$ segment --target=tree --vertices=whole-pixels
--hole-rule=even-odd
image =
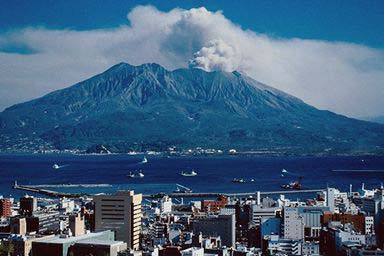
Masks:
[[[13,244],[12,244],[8,242],[1,242],[0,245],[0,256],[9,256],[14,250]]]

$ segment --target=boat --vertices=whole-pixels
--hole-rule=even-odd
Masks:
[[[288,171],[286,169],[282,169],[281,173],[281,177],[285,177],[285,175],[288,175]]]
[[[172,191],[175,193],[192,193],[192,189],[189,188],[179,184],[176,184],[176,190]]]
[[[127,177],[132,178],[143,178],[145,176],[141,170],[137,173],[130,172],[127,176]]]
[[[242,178],[234,178],[232,181],[232,182],[237,183],[245,183],[245,180]]]
[[[302,187],[301,183],[302,177],[299,177],[299,179],[297,181],[291,182],[288,184],[281,185],[281,188],[286,189],[296,190],[300,190]]]
[[[193,170],[189,172],[183,171],[182,170],[181,175],[185,177],[193,177],[198,175],[197,172],[196,172]]]
[[[53,164],[52,168],[55,169],[59,169],[61,167],[57,164]]]
[[[148,161],[146,157],[145,156],[141,162],[143,164],[147,163]]]

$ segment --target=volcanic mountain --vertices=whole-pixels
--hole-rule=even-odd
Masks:
[[[157,64],[144,64],[137,67],[121,62],[102,73],[64,89],[55,91],[37,99],[12,106],[0,113],[0,144],[2,151],[19,151],[43,149],[75,149],[84,150],[104,146],[113,152],[127,152],[133,150],[149,150],[166,151],[170,146],[181,150],[199,147],[227,150],[232,148],[243,151],[253,151],[282,154],[347,154],[382,153],[384,146],[384,125],[353,119],[327,111],[319,110],[290,95],[256,81],[239,72],[207,72],[200,69],[180,69],[169,71]]]

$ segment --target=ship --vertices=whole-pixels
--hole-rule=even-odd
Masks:
[[[141,169],[138,173],[136,173],[130,172],[127,176],[127,177],[132,178],[143,178],[144,176],[143,172],[142,171]]]
[[[245,180],[242,178],[234,178],[232,181],[232,182],[237,183],[245,183]]]
[[[141,162],[143,164],[147,163],[148,161],[146,157],[145,156]]]
[[[52,168],[55,169],[59,169],[61,167],[57,164],[53,164]]]
[[[198,175],[196,171],[195,173],[195,170],[193,170],[189,172],[185,171],[182,171],[181,174],[182,176],[187,177],[193,177]]]
[[[302,188],[302,184],[301,183],[302,177],[299,177],[297,181],[291,182],[288,184],[281,185],[281,188],[286,189],[296,190],[300,190]]]
[[[185,186],[178,184],[176,184],[176,190],[172,191],[175,193],[192,193],[192,189],[189,188]]]

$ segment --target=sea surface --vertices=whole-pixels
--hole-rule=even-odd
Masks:
[[[44,184],[94,184],[99,183],[111,185],[106,187],[60,187],[48,188],[55,191],[94,193],[112,193],[118,190],[132,189],[136,192],[147,194],[153,194],[163,192],[171,192],[176,189],[177,183],[190,188],[195,192],[241,192],[282,190],[281,185],[297,180],[301,175],[303,188],[312,189],[324,188],[328,185],[348,192],[351,183],[355,192],[364,182],[366,188],[377,188],[384,179],[384,157],[367,156],[359,157],[248,157],[244,156],[198,157],[170,157],[146,156],[148,163],[142,163],[143,156],[115,155],[96,155],[34,154],[32,155],[0,155],[0,195],[18,197],[26,193],[12,188],[13,183],[33,185]],[[133,179],[126,176],[131,171],[139,170],[143,170],[145,177],[141,179]],[[183,171],[190,171],[192,168],[199,174],[195,177],[184,177],[179,174]],[[246,183],[235,183],[231,181],[235,178],[243,178]],[[53,169],[54,164],[62,166],[58,169]],[[332,171],[334,170],[356,170],[354,171]],[[282,169],[288,170],[282,174]]]

